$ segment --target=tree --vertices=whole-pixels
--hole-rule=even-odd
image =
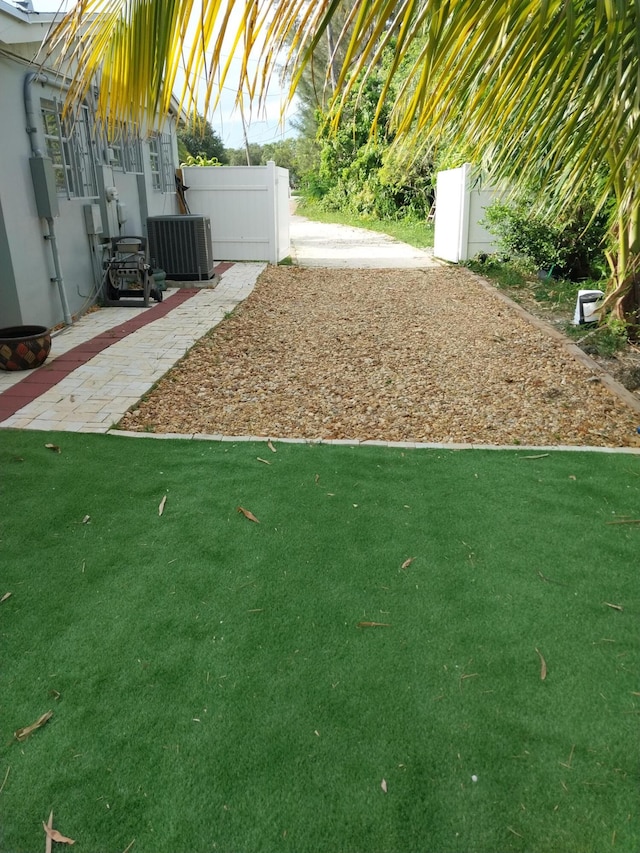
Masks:
[[[228,164],[234,166],[261,165],[262,155],[262,146],[256,143],[248,143],[247,147],[228,150]],[[249,155],[250,163],[246,162]]]
[[[336,117],[354,87],[362,85],[386,48],[393,44],[393,54],[378,101],[378,114],[385,109],[405,56],[417,44],[418,50],[398,89],[390,117],[398,144],[420,151],[462,134],[468,152],[495,179],[537,187],[537,205],[554,211],[567,204],[578,206],[586,194],[598,189],[596,212],[614,195],[608,256],[612,274],[607,304],[620,316],[637,320],[640,259],[640,36],[640,3],[627,0],[431,0],[355,0],[341,33],[333,34],[342,60],[336,75]],[[195,81],[205,74],[208,100],[215,102],[217,87],[224,84],[227,68],[221,35],[229,23],[229,11],[237,6],[244,13],[235,37],[243,56],[241,83],[250,95],[258,94],[279,62],[281,50],[287,49],[292,89],[300,83],[304,69],[337,15],[338,0],[312,0],[307,6],[296,0],[202,0],[202,14],[190,0],[81,0],[49,38],[51,49],[62,49],[78,66],[69,94],[70,102],[86,94],[98,68],[104,76],[98,106],[106,121],[128,120],[148,112],[168,112],[183,49],[186,61],[185,102],[196,95]],[[252,52],[262,58],[256,77],[250,79],[247,61]],[[183,44],[190,25],[198,34],[191,45]]]
[[[227,158],[224,145],[218,135],[213,129],[209,121],[199,117],[189,124],[182,124],[178,130],[178,140],[184,147],[187,154],[195,157],[202,156],[209,160],[215,158],[221,163],[227,163]]]

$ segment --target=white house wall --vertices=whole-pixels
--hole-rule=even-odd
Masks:
[[[24,324],[39,324],[52,327],[64,322],[64,313],[54,270],[47,221],[39,217],[29,161],[32,155],[26,120],[23,87],[26,74],[39,69],[17,56],[36,56],[41,26],[30,23],[35,18],[10,7],[0,0],[0,113],[2,117],[0,171],[0,259],[4,260],[0,274],[0,327]],[[75,316],[82,313],[94,302],[102,259],[102,247],[88,237],[83,207],[99,203],[104,227],[103,241],[107,246],[109,236],[146,233],[146,216],[179,212],[173,185],[164,192],[153,188],[148,141],[143,139],[142,150],[144,174],[126,173],[103,162],[97,162],[99,197],[69,198],[58,194],[59,215],[53,220],[65,293],[70,313]],[[48,83],[34,82],[31,86],[34,121],[38,126],[38,147],[42,152],[44,143],[40,98],[64,97],[60,89]],[[126,206],[127,222],[119,227],[116,202],[106,202],[104,188],[115,187],[120,202]],[[174,122],[168,119],[163,128],[172,137],[173,163],[177,163],[177,147]],[[106,145],[98,142],[97,158],[106,160]],[[5,39],[8,32],[19,43],[10,46]],[[50,80],[55,81],[55,72],[50,72]]]
[[[59,297],[55,286],[50,280],[53,274],[50,248],[44,237],[46,230],[37,215],[29,164],[30,150],[29,140],[25,129],[26,125],[22,83],[28,67],[0,58],[0,113],[3,117],[2,136],[2,156],[0,160],[0,193],[15,284],[4,279],[0,269],[0,326],[27,324],[55,325],[62,320]],[[15,299],[7,290],[15,285]]]

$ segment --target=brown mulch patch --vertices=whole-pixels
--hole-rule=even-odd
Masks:
[[[126,430],[287,437],[522,444],[636,446],[638,415],[591,378],[591,372],[548,335],[528,323],[481,286],[467,269],[448,267],[420,270],[348,270],[271,267],[261,276],[253,293],[233,314],[200,341],[119,426]]]

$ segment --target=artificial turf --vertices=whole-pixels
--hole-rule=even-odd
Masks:
[[[461,451],[274,444],[191,441],[0,431],[0,596],[11,593],[0,605],[0,851],[43,850],[43,822],[53,809],[55,829],[74,839],[78,853],[213,851],[375,852],[638,851],[639,524],[617,522],[640,518],[640,457],[586,452]],[[53,719],[21,743],[13,734],[51,708]],[[259,524],[237,511],[240,506],[254,514]]]

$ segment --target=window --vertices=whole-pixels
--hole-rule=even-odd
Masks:
[[[142,147],[140,138],[137,134],[129,128],[123,128],[109,143],[109,147],[113,153],[111,164],[116,169],[131,173],[143,173]]]
[[[152,181],[153,188],[162,192],[173,192],[175,189],[175,169],[173,159],[173,153],[172,142],[170,134],[156,134],[150,138],[149,143],[150,158]]]
[[[94,198],[98,196],[96,168],[95,144],[91,130],[91,121],[88,108],[83,104],[72,117],[62,118],[62,104],[54,100],[41,99],[41,109],[47,153],[53,163],[58,193],[72,197]]]
[[[136,135],[129,136],[123,149],[124,159],[124,165],[125,171],[142,174],[144,172],[142,152],[142,146],[140,138]]]

